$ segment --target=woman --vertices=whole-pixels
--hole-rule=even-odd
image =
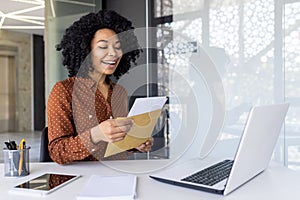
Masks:
[[[135,63],[141,51],[138,44],[137,39],[133,32],[132,23],[125,18],[113,11],[102,10],[97,13],[91,13],[84,16],[70,26],[66,31],[59,45],[57,45],[57,50],[62,52],[63,58],[63,64],[68,70],[69,74],[69,78],[55,84],[49,96],[47,108],[48,122],[49,151],[52,159],[59,164],[66,164],[74,161],[91,160],[116,159],[126,159],[129,152],[123,152],[104,159],[104,155],[106,148],[108,142],[114,142],[122,140],[133,124],[132,120],[128,119],[117,120],[116,117],[123,117],[127,115],[128,109],[127,94],[124,88],[112,82],[110,78],[112,76],[118,79],[129,70],[131,63]],[[153,144],[153,139],[151,138],[136,148],[141,152],[148,152]]]

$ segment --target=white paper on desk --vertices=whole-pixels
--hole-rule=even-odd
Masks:
[[[136,190],[136,185],[137,177],[136,175],[132,175],[127,175],[106,176],[96,175],[92,175],[89,179],[81,192],[77,197],[77,200],[97,200],[101,199],[110,200],[133,200],[135,196]]]
[[[144,113],[153,111],[158,109],[162,109],[167,100],[167,98],[166,96],[162,96],[160,97],[150,97],[140,98],[136,98],[133,105],[128,114],[128,117],[141,114]]]

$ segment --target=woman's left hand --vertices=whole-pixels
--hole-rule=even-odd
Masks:
[[[142,144],[138,147],[136,149],[141,152],[144,153],[145,153],[151,150],[152,145],[153,147],[153,141],[155,140],[151,137],[152,138],[149,138],[146,142]]]

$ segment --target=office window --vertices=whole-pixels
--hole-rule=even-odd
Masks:
[[[284,21],[283,25],[284,33],[284,39],[283,37],[284,45],[283,50],[285,77],[285,98],[287,102],[291,102],[291,106],[288,117],[286,121],[285,136],[285,147],[284,156],[286,164],[291,168],[300,169],[300,114],[299,116],[300,110],[300,47],[300,5],[300,1],[292,1],[284,4]]]
[[[173,1],[171,0],[159,0],[154,2],[155,4],[153,12],[155,17],[159,17],[171,15],[172,13],[172,5]]]

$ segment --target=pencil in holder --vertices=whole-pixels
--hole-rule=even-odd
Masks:
[[[4,157],[4,176],[9,177],[16,177],[25,176],[29,174],[29,153],[30,147],[25,147],[27,148],[16,150],[10,150],[6,148],[3,149]]]

